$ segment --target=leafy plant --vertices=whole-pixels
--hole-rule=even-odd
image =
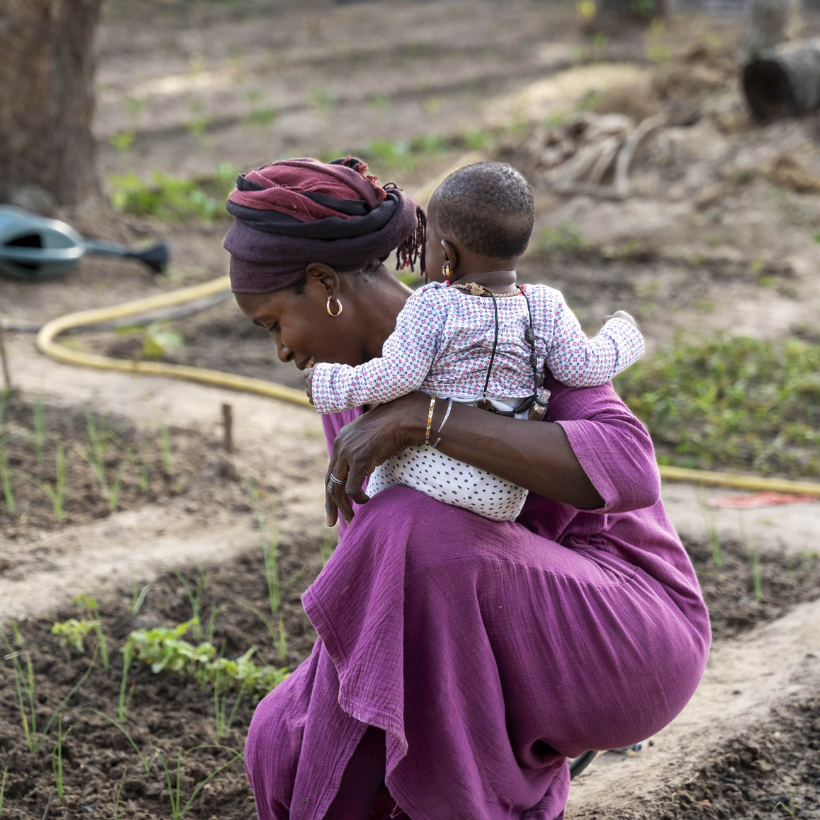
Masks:
[[[86,610],[93,614],[94,620],[90,622],[93,626],[98,638],[98,644],[103,663],[105,669],[109,669],[109,656],[107,648],[107,643],[102,628],[99,610],[96,600],[85,594],[81,594],[72,599],[73,604],[82,610]]]
[[[251,658],[256,651],[253,647],[239,658],[232,660],[216,656],[216,649],[211,643],[205,642],[194,645],[182,639],[193,625],[192,620],[172,628],[156,627],[150,630],[136,630],[129,635],[128,642],[132,643],[137,659],[150,665],[154,673],[166,671],[191,677],[198,681],[202,688],[212,684],[219,690],[245,691],[252,694],[267,694],[287,676],[285,670],[255,664]]]
[[[89,634],[95,631],[99,625],[99,621],[79,620],[71,618],[63,622],[54,622],[51,632],[58,637],[60,643],[64,646],[80,653],[85,653],[85,642]]]
[[[184,344],[183,336],[180,332],[167,326],[167,323],[155,322],[146,327],[143,337],[142,355],[145,359],[154,360],[162,359],[167,355],[181,349]]]
[[[223,739],[229,735],[244,694],[244,689],[240,689],[239,694],[235,697],[233,706],[230,712],[227,711],[228,701],[229,696],[228,692],[220,688],[218,678],[214,686],[214,705],[215,731],[217,739]]]
[[[663,460],[684,466],[711,469],[721,466],[748,470],[763,474],[784,473],[799,477],[820,475],[820,345],[793,339],[778,343],[744,337],[727,338],[720,336],[704,341],[688,342],[683,339],[631,367],[614,381],[619,394],[649,429]]]
[[[588,247],[588,242],[580,231],[574,226],[565,225],[557,227],[547,227],[542,230],[538,242],[538,249],[545,254],[550,254],[561,251],[566,252],[578,252],[584,250]]]

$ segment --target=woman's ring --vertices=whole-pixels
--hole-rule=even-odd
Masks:
[[[329,477],[331,482],[332,482],[338,485],[345,485],[346,482],[336,477],[331,473]]]

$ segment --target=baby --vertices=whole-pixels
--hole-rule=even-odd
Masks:
[[[575,387],[602,385],[644,355],[644,341],[631,316],[621,310],[609,317],[598,335],[588,340],[560,292],[545,285],[517,286],[515,266],[529,244],[534,221],[533,192],[524,177],[511,167],[494,161],[469,165],[451,174],[436,190],[429,204],[425,264],[430,282],[410,296],[397,318],[395,330],[384,343],[382,356],[357,367],[320,362],[306,374],[308,395],[319,413],[337,412],[368,404],[387,402],[418,389],[431,396],[425,445],[412,447],[378,467],[369,478],[367,492],[371,496],[392,485],[410,486],[438,500],[498,521],[515,519],[522,507],[528,491],[496,476],[445,456],[437,450],[452,401],[475,405],[491,411],[522,419],[542,419],[549,394],[543,387],[545,366],[559,382]],[[430,428],[436,401],[447,401],[446,413],[435,431]]]

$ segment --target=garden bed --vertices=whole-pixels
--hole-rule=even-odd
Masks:
[[[213,684],[165,671],[156,673],[135,658],[122,688],[123,657],[120,651],[133,630],[178,626],[198,613],[203,637],[215,647],[215,657],[235,660],[255,646],[254,662],[272,669],[292,669],[310,653],[316,636],[301,606],[300,596],[321,569],[332,550],[331,543],[304,539],[277,545],[267,517],[259,511],[262,547],[230,564],[178,574],[169,572],[148,588],[139,586],[101,597],[98,608],[111,664],[104,670],[96,636],[91,628],[83,654],[67,648],[51,633],[53,622],[93,617],[93,611],[66,608],[53,617],[19,624],[22,649],[8,628],[6,658],[0,669],[0,755],[8,768],[3,816],[7,820],[41,817],[50,799],[51,817],[114,816],[118,792],[120,817],[146,819],[174,817],[170,801],[176,793],[176,768],[180,753],[180,812],[199,785],[227,763],[199,792],[186,811],[187,818],[250,820],[255,812],[240,757],[256,697],[244,694],[223,734],[217,733]],[[760,601],[755,594],[754,571],[742,546],[729,544],[721,548],[719,568],[708,545],[689,545],[709,605],[716,639],[728,639],[758,624],[778,617],[800,602],[820,595],[820,559],[810,554],[788,562],[781,556],[760,555]],[[59,743],[56,717],[35,753],[28,750],[20,716],[12,654],[24,669],[25,658],[31,658],[38,731],[42,730],[63,699],[88,671],[96,647],[97,655],[88,678],[61,710],[65,735],[62,742],[63,797],[56,796],[55,751]],[[129,705],[123,726],[136,744],[99,712],[117,719],[121,693]],[[229,722],[236,703],[236,689],[216,699]],[[280,602],[272,606],[269,579],[277,578]],[[191,626],[181,640],[198,643]],[[144,770],[137,748],[148,764],[158,749],[161,754]],[[172,773],[169,788],[162,760]],[[746,814],[730,813],[714,816],[739,817]]]
[[[26,542],[48,531],[86,524],[116,512],[164,502],[177,497],[208,496],[209,506],[235,502],[239,488],[213,467],[216,444],[195,431],[169,427],[159,419],[155,431],[138,430],[131,421],[78,408],[47,406],[41,402],[29,403],[10,397],[0,401],[0,537],[11,542]],[[225,492],[215,493],[213,480],[224,486]],[[209,482],[197,481],[207,474]]]

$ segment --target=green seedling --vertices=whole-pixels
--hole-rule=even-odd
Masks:
[[[88,711],[94,712],[110,722],[113,725],[124,735],[136,752],[140,760],[140,762],[145,773],[148,774],[154,761],[157,759],[157,755],[149,756],[144,754],[137,745],[131,736],[119,721],[104,713],[95,709],[88,709]]]
[[[126,699],[126,693],[129,670],[134,658],[135,651],[132,643],[126,642],[121,651],[123,655],[123,668],[119,693],[118,704],[118,719],[121,724],[125,722],[129,705],[133,694],[136,683],[133,684]]]
[[[209,643],[213,644],[216,621],[223,608],[216,605],[215,596],[212,596],[211,600],[209,620],[206,637]]]
[[[58,715],[57,723],[58,725],[58,739],[52,754],[52,766],[55,777],[56,790],[59,798],[62,799],[63,795],[63,741],[70,731],[70,729],[64,735],[62,729],[62,722],[61,715]]]
[[[243,754],[232,749],[228,750],[234,753],[234,757],[228,762],[218,767],[196,787],[184,806],[180,810],[181,798],[181,790],[180,786],[181,774],[181,763],[183,755],[182,749],[179,749],[175,774],[175,782],[172,782],[172,775],[160,750],[154,746],[156,757],[160,762],[165,772],[167,788],[171,807],[171,814],[172,820],[182,820],[185,816],[193,801],[200,792],[213,778],[237,761],[244,758]],[[218,746],[198,746],[186,751],[185,754],[203,748],[214,748],[224,749],[228,747]]]
[[[57,521],[61,521],[64,514],[64,503],[67,481],[67,475],[64,448],[61,442],[56,442],[56,451],[55,460],[56,476],[54,486],[49,482],[45,482],[34,476],[18,474],[23,478],[43,491],[51,503]]]
[[[45,406],[41,394],[38,399],[33,408],[33,436],[37,461],[38,464],[42,464],[44,456],[45,428]]]
[[[101,619],[98,606],[97,601],[84,593],[72,599],[72,603],[80,609],[88,611],[93,614],[94,618],[92,622],[98,639],[98,644],[104,667],[107,671],[110,662],[106,640],[102,628]]]
[[[7,511],[11,514],[14,514],[16,507],[11,484],[11,471],[9,465],[8,443],[10,436],[9,434],[3,434],[0,438],[0,483],[2,483],[3,493]]]
[[[173,469],[173,461],[170,436],[167,426],[162,422],[160,429],[160,450],[163,463],[166,472],[171,473]]]
[[[705,498],[705,493],[701,487],[698,494],[698,501],[706,526],[708,539],[713,561],[718,568],[723,567],[722,547],[717,525],[715,513],[708,505]]]
[[[194,637],[199,641],[202,637],[202,633],[200,617],[202,595],[204,588],[210,584],[207,575],[200,570],[196,583],[196,592],[192,590],[191,586],[181,573],[171,567],[167,567],[181,583],[189,600],[192,610],[192,618],[188,623],[192,624]]]
[[[62,700],[57,708],[48,719],[42,732],[38,733],[34,671],[30,656],[26,653],[17,625],[12,622],[12,628],[18,649],[14,649],[4,633],[3,639],[9,651],[9,657],[13,663],[20,719],[27,747],[32,754],[38,751],[44,742],[55,717],[60,714],[67,703],[88,679],[96,663],[97,654],[96,650],[86,671],[80,679]],[[20,661],[21,655],[25,661],[25,669]]]
[[[762,601],[762,580],[759,547],[754,539],[750,542],[747,536],[745,517],[741,514],[739,518],[740,523],[741,539],[745,549],[750,566],[753,584],[754,596],[757,602]]]
[[[254,514],[262,543],[267,587],[271,614],[275,617],[278,612],[281,600],[278,565],[278,533],[275,514],[275,501],[272,501],[270,518],[267,527],[263,519],[259,508],[258,497],[255,487],[251,483],[251,497]]]
[[[233,706],[229,714],[227,708],[229,695],[225,688],[220,686],[220,681],[218,677],[214,683],[214,703],[215,731],[217,739],[223,739],[229,735],[244,694],[244,689],[240,689],[239,694],[235,697]]]
[[[323,540],[320,549],[320,553],[323,566],[327,564],[328,561],[334,552],[338,542],[338,537],[335,531],[326,530],[323,535]]]
[[[52,627],[51,633],[58,637],[60,644],[77,652],[83,654],[85,653],[85,642],[89,634],[96,631],[100,624],[96,621],[70,619],[63,622],[55,622]]]
[[[121,778],[115,801],[114,820],[118,820],[119,814],[119,809],[122,791],[124,783],[128,771],[129,770],[125,769]]]
[[[796,789],[790,799],[788,807],[780,800],[775,806],[776,809],[780,809],[789,816],[794,819],[797,818],[797,812]]]
[[[287,658],[287,643],[283,617],[280,612],[279,619],[279,630],[278,653],[280,662],[284,663]]]
[[[137,616],[146,599],[148,592],[154,588],[151,584],[146,584],[138,591],[138,586],[135,578],[132,577],[132,603],[129,611],[132,616]]]
[[[8,767],[5,767],[3,771],[2,780],[0,783],[0,817],[2,817],[2,813],[4,796],[7,776]]]

